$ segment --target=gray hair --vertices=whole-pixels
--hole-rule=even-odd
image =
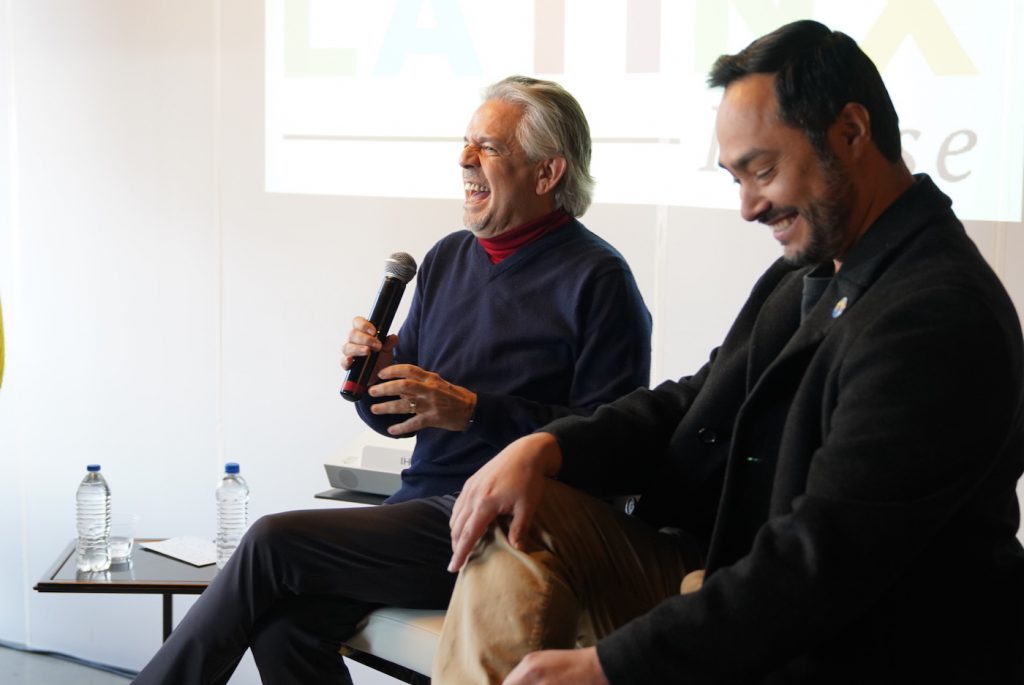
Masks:
[[[486,88],[483,94],[483,100],[497,100],[523,106],[524,112],[516,131],[516,138],[531,162],[560,155],[566,159],[566,171],[555,192],[556,205],[576,217],[583,215],[591,203],[595,181],[589,170],[591,155],[591,140],[588,122],[577,100],[557,83],[523,76],[510,76]]]

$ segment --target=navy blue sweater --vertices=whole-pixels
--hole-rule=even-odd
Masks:
[[[498,264],[492,264],[472,232],[460,231],[446,236],[428,252],[418,273],[415,292],[408,317],[400,330],[395,363],[409,363],[439,374],[443,379],[476,392],[479,398],[471,424],[464,433],[433,428],[419,430],[410,467],[402,473],[403,487],[388,501],[393,502],[459,491],[466,479],[507,444],[561,416],[591,414],[595,408],[649,383],[651,320],[627,263],[613,247],[575,221],[524,247]],[[365,396],[356,407],[365,422],[379,433],[408,417],[371,414],[370,404],[384,399]]]

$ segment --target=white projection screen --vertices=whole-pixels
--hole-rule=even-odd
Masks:
[[[1023,4],[1018,0],[862,0],[856,3],[815,0],[373,0],[266,0],[266,188],[269,192],[384,197],[461,198],[457,175],[442,173],[456,162],[466,124],[484,86],[514,72],[557,80],[577,96],[589,118],[595,143],[593,172],[598,181],[595,202],[731,209],[737,206],[736,190],[718,166],[713,131],[714,111],[721,94],[705,87],[706,72],[718,54],[737,51],[758,35],[797,18],[815,18],[854,37],[879,66],[900,114],[905,157],[913,170],[929,173],[953,199],[960,218],[974,221],[1021,222],[1024,163]]]

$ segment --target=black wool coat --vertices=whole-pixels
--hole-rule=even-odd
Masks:
[[[598,642],[598,655],[611,683],[1024,683],[1024,552],[1016,538],[1019,518],[1016,484],[1024,468],[1024,356],[1019,319],[1005,291],[952,212],[949,199],[921,175],[854,246],[820,300],[801,323],[802,278],[808,271],[778,261],[760,278],[722,345],[696,375],[635,392],[584,418],[566,418],[548,426],[563,449],[561,480],[595,492],[642,493],[636,514],[655,525],[683,527],[706,544],[707,578],[699,592],[672,598]]]

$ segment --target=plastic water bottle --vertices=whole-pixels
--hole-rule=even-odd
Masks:
[[[217,524],[216,547],[218,568],[223,568],[244,534],[247,524],[247,508],[249,492],[246,482],[239,474],[240,470],[238,463],[230,462],[225,464],[224,475],[216,491],[217,511]]]
[[[111,521],[111,499],[110,490],[98,464],[87,465],[87,474],[78,487],[76,497],[77,543],[77,570],[85,572],[106,571],[110,566],[109,540]]]

